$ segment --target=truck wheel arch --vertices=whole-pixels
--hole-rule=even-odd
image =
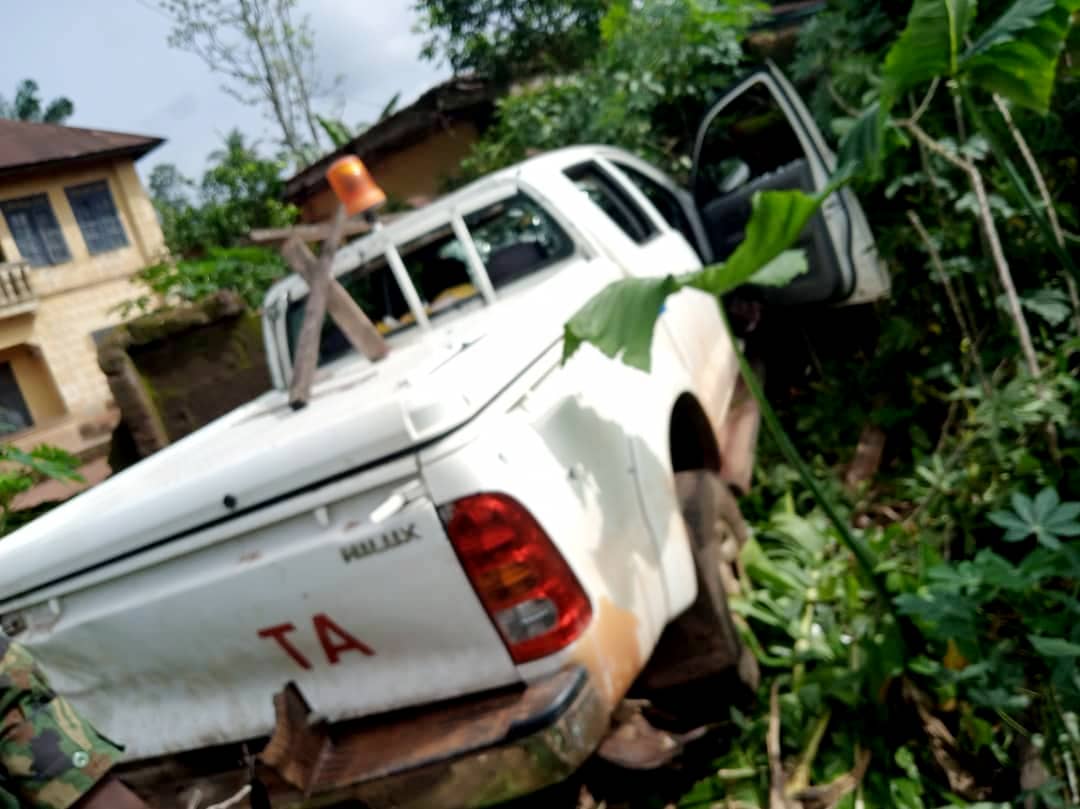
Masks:
[[[719,473],[722,467],[720,450],[714,429],[704,409],[698,399],[692,393],[684,392],[675,401],[671,411],[669,425],[669,453],[673,473],[695,470],[708,470]]]

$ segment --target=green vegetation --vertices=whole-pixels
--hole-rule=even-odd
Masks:
[[[238,293],[252,309],[260,306],[267,288],[287,271],[284,261],[276,251],[245,244],[251,229],[285,227],[296,221],[297,209],[282,202],[284,161],[264,158],[235,130],[226,136],[224,148],[209,155],[210,164],[198,185],[183,176],[170,163],[154,166],[149,182],[151,196],[161,222],[170,259],[142,270],[137,277],[148,287],[148,294],[128,303],[127,309],[150,310],[160,303],[193,302],[224,289]]]
[[[894,298],[872,313],[837,313],[831,327],[877,331],[873,341],[825,332],[801,347],[808,371],[782,376],[783,396],[773,392],[756,493],[744,504],[757,529],[742,558],[752,586],[736,607],[768,676],[754,713],[732,712],[739,733],[718,755],[715,772],[683,796],[679,806],[1063,806],[1080,804],[1080,571],[1077,427],[1080,311],[1075,253],[1078,212],[1069,198],[1080,169],[1073,133],[1078,125],[1076,0],[1018,0],[1012,4],[933,0],[888,4],[838,0],[804,26],[789,70],[800,80],[825,131],[843,138],[835,183],[856,182],[894,280]],[[737,46],[755,15],[752,5],[686,0],[614,3],[600,23],[602,45],[580,70],[533,84],[501,102],[498,120],[466,165],[478,174],[542,149],[587,140],[619,144],[677,171],[682,167],[696,118],[683,123],[670,110],[695,111],[745,63]],[[586,342],[634,366],[647,368],[652,331],[664,297],[688,285],[721,296],[747,280],[781,282],[802,270],[799,257],[783,251],[820,201],[794,192],[765,192],[756,197],[747,239],[726,263],[689,276],[615,284],[593,299],[567,325],[567,355]],[[874,478],[854,489],[840,486],[840,473],[863,430],[882,430],[889,439],[885,462]],[[678,22],[712,14],[724,33],[699,37]]]
[[[557,72],[577,67],[587,60],[599,42],[600,22],[610,4],[609,0],[533,0],[527,3],[516,0],[417,0],[413,8],[420,13],[419,29],[428,36],[421,56],[431,60],[448,63],[456,73],[475,72],[499,81],[514,79],[549,71]]]
[[[56,124],[63,124],[74,112],[74,103],[66,97],[57,97],[46,104],[40,99],[38,83],[31,79],[25,79],[18,84],[13,100],[9,103],[0,95],[0,118]]]
[[[614,4],[600,24],[602,39],[591,58],[578,70],[528,82],[499,101],[497,120],[462,166],[462,179],[471,179],[525,158],[530,151],[556,148],[573,143],[605,143],[624,147],[681,177],[689,171],[688,153],[695,130],[710,101],[732,82],[743,65],[741,39],[762,10],[758,3],[721,0],[653,0],[638,5],[631,14],[628,4]]]
[[[16,497],[31,488],[44,478],[72,482],[82,482],[83,478],[78,472],[79,460],[62,449],[41,444],[27,453],[10,444],[0,443],[0,538],[41,513],[39,509],[14,512],[13,507]]]

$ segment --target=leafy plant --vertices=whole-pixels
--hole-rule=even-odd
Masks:
[[[753,0],[646,0],[641,3],[611,2],[597,32],[582,34],[598,40],[589,57],[574,70],[549,77],[538,77],[520,85],[498,102],[496,120],[463,163],[461,180],[474,178],[519,161],[529,153],[588,141],[621,146],[680,175],[690,169],[686,153],[693,131],[711,99],[733,81],[743,58],[739,40],[763,8]],[[549,46],[562,52],[566,42],[555,38]]]
[[[1033,500],[1020,492],[1014,493],[1011,500],[1012,509],[995,511],[988,514],[988,520],[1006,530],[1004,541],[1017,542],[1033,535],[1038,543],[1052,550],[1060,550],[1063,538],[1080,536],[1080,502],[1070,502],[1062,503],[1055,489],[1046,487]]]
[[[227,134],[223,148],[210,154],[210,164],[198,185],[178,172],[173,165],[158,165],[152,171],[149,183],[152,199],[160,217],[169,255],[166,259],[141,271],[137,276],[150,292],[124,304],[123,311],[152,309],[163,302],[194,301],[223,289],[239,293],[251,307],[259,306],[269,286],[286,272],[285,264],[277,252],[244,244],[253,229],[285,227],[296,221],[298,210],[280,201],[284,186],[281,176],[283,161],[265,159],[237,130]]]
[[[174,263],[164,262],[143,269],[136,276],[152,293],[124,303],[120,311],[125,317],[133,311],[147,311],[154,308],[158,301],[164,300],[169,303],[195,302],[223,290],[233,291],[242,297],[246,304],[253,309],[258,309],[270,286],[287,273],[288,269],[280,253],[264,248],[249,246],[225,248],[210,247],[204,257]]]
[[[802,253],[785,251],[795,240],[827,194],[810,196],[798,191],[767,191],[754,196],[745,238],[726,262],[677,277],[624,279],[611,284],[582,307],[566,324],[564,330],[564,361],[570,358],[585,341],[591,343],[607,356],[621,359],[624,363],[646,371],[650,369],[652,336],[664,299],[683,288],[695,288],[719,297],[751,280],[766,285],[783,285],[808,269]]]
[[[455,73],[476,72],[500,81],[534,74],[543,70],[574,68],[580,65],[599,44],[600,22],[609,3],[604,0],[534,0],[528,4],[515,0],[482,0],[463,4],[454,0],[417,0],[413,8],[420,12],[419,29],[428,36],[421,54],[426,59],[448,63]]]
[[[810,496],[831,542],[804,536],[766,552],[763,542],[749,543],[744,561],[757,587],[741,609],[760,659],[778,671],[780,726],[796,728],[798,761],[824,759],[833,775],[849,771],[858,753],[851,736],[874,747],[874,765],[862,783],[867,805],[922,806],[1016,798],[1015,766],[1031,745],[1061,780],[1046,779],[1026,796],[1054,806],[1079,799],[1075,774],[1080,751],[1077,735],[1077,578],[1080,560],[1070,536],[1079,528],[1075,506],[1057,499],[1066,478],[1080,484],[1072,414],[1077,406],[1076,346],[1062,343],[1060,333],[1029,328],[1024,311],[1062,325],[1061,279],[1042,271],[1048,253],[1072,272],[1066,249],[1046,239],[1047,192],[1036,206],[982,111],[1006,102],[1042,115],[1054,101],[1051,89],[1075,2],[1016,2],[989,23],[979,24],[974,3],[916,1],[896,42],[885,42],[889,24],[846,25],[880,49],[877,59],[837,51],[826,64],[856,62],[871,69],[826,87],[828,100],[845,114],[835,183],[856,182],[868,190],[892,174],[887,195],[903,201],[899,217],[888,219],[896,203],[874,210],[880,247],[898,269],[898,305],[883,328],[876,391],[849,358],[818,370],[828,396],[802,400],[798,424],[832,421],[870,390],[860,414],[904,429],[896,442],[896,477],[850,511],[819,460],[798,451],[744,360],[743,375],[760,404],[772,443],[765,457],[781,457]],[[652,331],[666,295],[690,285],[721,295],[750,276],[723,265],[692,275],[618,284],[603,291],[567,322],[565,349],[569,357],[585,341],[635,367],[647,368]],[[832,648],[813,635],[826,628],[819,609],[841,610],[807,574],[829,566],[818,554],[823,546],[854,556],[863,575],[845,566],[853,581],[852,608],[872,638],[886,639],[899,651]],[[774,761],[761,758],[767,721],[760,717],[735,717],[741,733],[729,756],[716,761],[721,773],[775,771]],[[683,805],[708,805],[722,799],[776,805],[763,778],[746,775],[734,786],[717,775],[688,793]],[[836,726],[841,689],[827,692],[831,705],[821,703],[818,676],[831,684],[859,682],[845,706],[859,706],[869,727]],[[891,728],[871,707],[898,690],[917,724]],[[919,240],[937,283],[912,273],[912,236],[903,208],[918,209]],[[998,320],[1001,295],[1028,373],[1015,373],[1015,351]],[[758,196],[747,234],[774,199]],[[774,258],[789,246],[780,227],[770,245]],[[1024,274],[1014,280],[1009,254],[1023,256]],[[852,0],[842,3],[853,17],[868,6]],[[874,590],[881,610],[865,609]],[[866,679],[879,661],[887,670]],[[1017,127],[1003,115],[1018,145]],[[824,738],[810,729],[829,725]],[[883,513],[891,524],[874,528]],[[890,622],[889,603],[900,619]]]
[[[79,463],[78,459],[64,450],[47,445],[40,445],[27,452],[9,444],[0,443],[0,464],[4,464],[0,476],[0,538],[13,527],[13,505],[17,496],[30,489],[43,478],[72,482],[83,482],[83,478],[78,471]]]

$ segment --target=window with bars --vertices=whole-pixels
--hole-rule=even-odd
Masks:
[[[22,259],[34,266],[46,266],[70,261],[70,254],[46,193],[31,196],[2,202],[0,207]]]
[[[98,254],[126,246],[128,242],[111,193],[106,181],[102,180],[65,189],[68,199],[81,231],[88,250],[92,254]]]

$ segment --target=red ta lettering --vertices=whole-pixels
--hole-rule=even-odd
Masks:
[[[273,638],[285,652],[299,665],[306,670],[313,668],[309,660],[284,636],[297,628],[291,623],[287,623],[259,630],[257,635],[261,638]],[[320,640],[323,638],[320,633]],[[324,641],[324,649],[326,645]]]
[[[328,661],[332,665],[337,664],[341,653],[350,650],[358,651],[367,656],[373,656],[374,652],[371,648],[351,635],[335,623],[325,614],[320,613],[313,616],[313,625]],[[339,640],[335,642],[333,636],[337,636]]]

